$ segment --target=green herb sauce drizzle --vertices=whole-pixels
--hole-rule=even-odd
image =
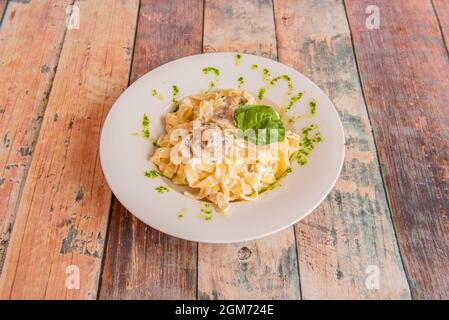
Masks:
[[[213,212],[210,204],[208,203],[204,203],[204,207],[200,209],[201,213],[200,212],[199,218],[200,218],[206,221],[210,221],[211,220],[213,216]]]
[[[257,70],[258,69],[258,65],[256,64],[252,64],[251,66],[251,70]]]
[[[214,67],[206,67],[202,69],[203,73],[207,75],[212,72],[217,76],[221,75],[220,74],[220,70]]]
[[[142,127],[141,132],[144,139],[149,140],[151,135],[150,134],[150,119],[148,115],[144,113],[141,126]]]
[[[239,53],[238,52],[235,56],[235,64],[236,66],[240,66],[242,58],[242,55]]]
[[[187,212],[187,208],[183,208],[179,211],[178,215],[178,219],[182,219]]]
[[[266,87],[261,87],[263,88],[260,88],[258,95],[258,100],[261,101],[263,99],[267,89]]]
[[[269,81],[271,77],[271,74],[269,69],[267,68],[263,68],[262,73],[262,79],[265,81]]]
[[[163,194],[169,192],[169,188],[168,188],[165,186],[161,185],[155,188],[155,189],[158,193]]]
[[[272,190],[276,188],[281,186],[280,181],[281,179],[285,177],[292,172],[292,168],[290,167],[289,166],[275,182],[266,187],[260,189],[259,194],[261,194],[267,191]]]
[[[157,100],[158,98],[161,102],[164,98],[164,97],[158,93],[156,89],[152,89],[151,93],[153,97],[157,97]]]
[[[289,97],[292,93],[293,89],[293,84],[291,79],[290,76],[286,75],[283,75],[276,77],[272,79],[271,78],[270,85],[273,86],[279,82],[281,80],[282,80],[286,81],[288,86],[288,90],[287,94]]]
[[[262,77],[265,82],[267,82],[267,84],[259,90],[258,98],[259,102],[264,98],[264,96],[269,88],[276,85],[280,80],[282,80],[286,81],[288,87],[287,96],[291,96],[291,95],[293,91],[293,84],[291,79],[290,76],[286,75],[286,74],[270,79],[271,75],[269,69],[265,68],[263,68],[262,73]],[[288,107],[286,107],[281,108],[284,109]]]
[[[219,78],[220,72],[221,71],[217,68],[213,67],[206,67],[202,69],[202,71],[205,75],[209,75],[212,72],[215,76],[215,81],[210,81],[209,86],[209,90],[215,88],[216,86],[216,81],[217,83]]]
[[[287,106],[288,107],[283,108],[283,111],[286,112],[290,110],[302,97],[304,93],[303,92],[299,92],[291,98]]]
[[[309,111],[307,114],[290,117],[288,121],[290,123],[294,123],[298,120],[302,119],[306,119],[311,118],[315,116],[317,111],[317,104],[316,100],[313,100],[309,102]]]
[[[145,177],[152,179],[154,179],[162,175],[161,174],[159,171],[155,170],[148,170],[144,172]]]
[[[241,75],[237,80],[238,84],[238,88],[242,88],[244,84],[244,79]]]
[[[299,165],[303,166],[307,164],[308,158],[318,143],[322,141],[322,138],[320,132],[316,132],[312,137],[310,133],[318,128],[319,125],[313,124],[308,127],[303,128],[301,131],[301,136],[300,147],[298,151],[294,156],[295,160],[297,161]]]
[[[172,101],[174,108],[173,112],[176,112],[179,108],[179,100],[178,102],[179,91],[180,91],[178,86],[177,85],[173,85],[172,88]]]

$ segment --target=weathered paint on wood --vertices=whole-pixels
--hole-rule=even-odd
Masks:
[[[289,228],[274,235],[255,241],[226,245],[199,244],[198,258],[198,299],[300,299],[300,294],[296,250],[293,228]],[[262,0],[250,1],[206,1],[204,35],[204,51],[237,51],[263,55],[273,59],[277,57],[276,49],[275,28],[273,18],[273,9],[271,1]]]
[[[91,299],[96,297],[98,287],[105,235],[108,221],[111,193],[102,175],[98,157],[98,146],[101,125],[109,108],[127,85],[131,60],[131,49],[133,45],[138,8],[138,0],[128,1],[101,0],[97,1],[79,1],[74,4],[79,8],[80,28],[67,30],[53,85],[18,212],[0,283],[0,299],[14,298],[51,299]],[[37,37],[37,31],[31,30],[30,37]],[[76,278],[78,271],[80,281],[78,290]]]
[[[277,60],[276,42],[273,18],[273,9],[271,1],[267,0],[253,0],[249,1],[235,0],[230,1],[206,1],[205,13],[203,49],[205,52],[226,51],[235,51],[256,54]]]
[[[300,299],[300,293],[296,251],[293,228],[288,229],[267,237],[257,240],[235,244],[223,245],[199,244],[198,279],[198,299],[204,300],[215,299]]]
[[[342,1],[311,0],[298,2],[293,0],[284,1],[276,0],[275,5],[275,17],[280,61],[297,69],[312,79],[330,96],[340,115],[345,129],[346,147],[346,155],[342,173],[334,189],[323,203],[312,214],[296,225],[301,286],[303,299],[409,299],[410,295],[408,286],[402,265],[378,164],[375,146],[360,84],[353,52],[350,33]],[[378,289],[365,285],[370,273],[375,272],[378,267],[380,279]]]
[[[0,268],[0,274],[2,267],[14,222],[19,201],[38,135],[62,45],[65,32],[65,7],[72,2],[68,1],[35,1],[28,3],[10,2],[0,29],[0,87],[2,92],[0,96]],[[7,1],[3,1],[0,5],[0,17],[5,6]]]
[[[195,299],[196,295],[197,251],[196,243],[175,238],[151,228],[142,223],[124,208],[115,198],[114,200],[103,273],[101,282],[100,299]]]
[[[118,201],[114,199],[100,295],[100,299],[195,299],[197,284],[197,244],[169,236],[145,225],[124,209]],[[154,0],[145,0],[141,2],[133,59],[131,79],[133,81],[152,69],[171,60],[185,56],[201,52],[202,35],[203,1],[197,0],[170,2],[165,2]]]
[[[375,137],[394,222],[404,263],[410,283],[413,297],[419,299],[449,299],[449,224],[448,220],[449,206],[449,136],[449,59],[431,2],[420,0],[375,1],[380,10],[381,24],[379,30],[368,30],[365,26],[365,9],[371,0],[346,1],[356,55],[362,78],[362,82]]]
[[[449,1],[445,0],[432,0],[435,11],[443,36],[446,47],[449,53]]]

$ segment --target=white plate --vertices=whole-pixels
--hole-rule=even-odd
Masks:
[[[332,102],[312,81],[292,68],[265,58],[243,53],[239,64],[236,59],[236,53],[208,53],[186,57],[170,62],[151,71],[132,84],[118,99],[109,112],[102,130],[100,146],[101,165],[107,181],[118,200],[139,219],[154,228],[171,235],[188,240],[213,243],[225,243],[245,241],[269,235],[290,226],[306,216],[320,204],[333,187],[339,175],[344,160],[344,136],[342,124]],[[143,175],[145,171],[155,166],[147,160],[154,151],[153,144],[132,132],[140,132],[143,113],[151,118],[151,134],[155,139],[164,131],[162,116],[169,111],[172,95],[172,85],[178,85],[181,97],[194,94],[207,89],[213,77],[203,74],[202,69],[210,66],[218,68],[221,72],[216,83],[216,88],[238,88],[237,80],[241,75],[244,79],[243,89],[256,94],[265,83],[262,76],[262,68],[269,68],[272,77],[285,74],[291,77],[294,88],[293,93],[304,91],[304,97],[289,111],[290,116],[308,112],[308,102],[314,98],[317,102],[317,114],[312,118],[295,122],[294,129],[298,134],[300,129],[314,123],[318,124],[323,140],[314,150],[305,166],[294,165],[293,172],[283,179],[280,187],[262,194],[256,202],[234,202],[224,216],[214,213],[213,219],[206,221],[198,217],[204,204],[188,197],[172,189],[164,194],[156,193],[155,188],[160,185],[170,185],[164,178],[149,179]],[[281,80],[278,85],[269,89],[266,94],[267,99],[281,105],[285,99],[288,85]],[[164,100],[152,95],[152,89],[156,89]],[[178,218],[178,214],[183,208],[187,208],[182,218]],[[251,68],[254,63],[258,66],[257,71]]]

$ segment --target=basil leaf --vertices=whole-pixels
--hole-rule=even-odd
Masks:
[[[234,118],[238,128],[241,130],[241,133],[245,140],[250,141],[258,145],[264,145],[276,142],[283,141],[285,137],[285,129],[282,122],[277,114],[272,107],[264,105],[245,105],[236,109],[234,113]]]

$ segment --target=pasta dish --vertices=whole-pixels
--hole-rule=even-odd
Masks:
[[[233,201],[246,200],[256,200],[261,192],[265,191],[290,170],[291,163],[300,146],[300,136],[293,132],[285,129],[278,113],[270,106],[256,104],[256,99],[245,90],[223,90],[209,91],[187,97],[174,103],[176,109],[165,115],[165,133],[158,138],[156,150],[150,160],[157,166],[162,175],[168,178],[175,184],[186,186],[185,194],[195,199],[208,201],[214,204],[219,211],[225,211]]]

